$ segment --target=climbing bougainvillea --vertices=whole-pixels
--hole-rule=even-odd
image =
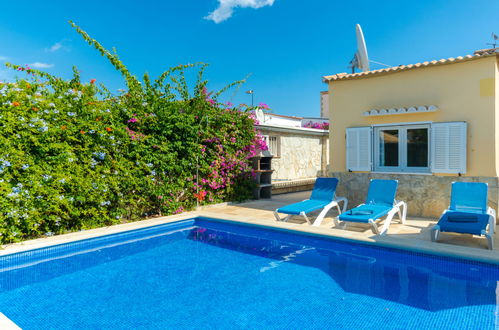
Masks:
[[[251,196],[252,176],[249,159],[266,146],[262,138],[256,133],[250,108],[219,102],[219,97],[224,91],[242,82],[236,82],[217,92],[208,92],[203,75],[206,64],[179,65],[168,70],[153,80],[146,74],[141,81],[129,72],[115,54],[108,51],[73,23],[78,33],[112,63],[123,76],[127,87],[120,95],[112,95],[94,79],[84,82],[75,68],[72,80],[64,80],[25,66],[7,65],[12,68],[26,73],[27,77],[12,83],[0,83],[0,208],[0,242],[5,243],[42,235],[50,235],[138,219],[146,216],[175,214],[191,208],[197,204],[246,199]],[[184,71],[198,68],[198,78],[191,89],[188,85]]]

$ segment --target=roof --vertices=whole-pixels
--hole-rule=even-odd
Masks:
[[[309,135],[320,135],[325,136],[329,135],[329,130],[316,129],[312,128],[300,127],[292,127],[279,125],[259,124],[258,125],[254,125],[259,129],[264,130],[280,132],[295,133],[299,133]]]
[[[494,48],[490,49],[478,50],[472,55],[461,56],[454,58],[449,58],[424,62],[415,64],[403,65],[375,70],[368,71],[349,74],[345,73],[340,73],[323,77],[323,81],[326,83],[331,81],[346,80],[368,77],[379,75],[392,73],[414,69],[419,68],[463,62],[494,56],[499,56],[499,48]]]
[[[267,113],[269,112],[265,113],[266,115],[278,117],[292,119],[298,120],[302,120],[304,118],[302,117],[292,116],[276,114],[274,113]]]

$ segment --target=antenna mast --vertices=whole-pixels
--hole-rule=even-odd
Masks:
[[[493,48],[497,48],[497,44],[499,43],[499,37],[494,33],[492,33],[492,37],[493,41],[492,43],[487,43],[487,45],[491,45],[492,47]]]

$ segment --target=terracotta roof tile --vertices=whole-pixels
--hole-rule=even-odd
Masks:
[[[499,56],[499,48],[493,48],[491,49],[487,49],[475,51],[473,55],[459,56],[455,58],[449,58],[418,63],[406,65],[402,65],[386,68],[375,70],[354,73],[350,74],[344,73],[340,73],[332,75],[324,76],[323,79],[324,82],[352,79],[381,74],[397,72],[412,69],[431,66],[440,65],[463,62],[476,59],[493,56]]]

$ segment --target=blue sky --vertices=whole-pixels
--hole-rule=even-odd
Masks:
[[[493,32],[499,34],[499,0],[454,1],[432,0],[406,1],[268,0],[133,0],[39,1],[24,0],[22,6],[14,1],[3,1],[0,17],[0,80],[11,80],[17,73],[3,68],[3,62],[8,61],[17,64],[32,64],[54,74],[69,78],[73,64],[77,66],[86,80],[95,79],[106,84],[112,91],[123,87],[121,76],[115,72],[111,65],[77,35],[66,21],[73,20],[107,48],[116,47],[121,58],[132,72],[140,76],[146,71],[154,77],[171,66],[183,63],[204,62],[211,64],[206,73],[210,89],[218,89],[229,83],[251,74],[246,84],[237,91],[226,93],[225,99],[237,103],[250,103],[252,98],[244,92],[250,89],[254,90],[255,103],[266,102],[275,113],[302,116],[319,116],[319,91],[327,89],[321,80],[321,76],[345,71],[355,51],[355,23],[362,24],[370,58],[391,65],[407,64],[430,60],[469,54],[478,49],[486,48]],[[380,67],[372,64],[373,70]]]

